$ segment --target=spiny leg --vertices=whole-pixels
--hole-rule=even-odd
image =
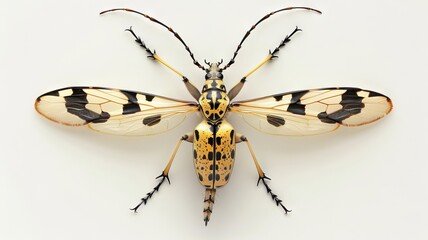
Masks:
[[[176,154],[183,140],[189,142],[193,142],[193,133],[188,133],[183,136],[178,142],[168,163],[164,170],[162,172],[156,179],[161,178],[160,182],[154,187],[152,191],[148,192],[145,197],[142,198],[140,203],[136,206],[134,206],[136,207],[129,209],[135,211],[133,212],[137,212],[138,208],[143,204],[146,205],[148,201],[153,195],[154,193],[159,191],[160,186],[164,183],[165,179],[167,180],[170,185],[170,180],[168,174],[173,161]]]
[[[275,58],[278,58],[277,54],[280,50],[283,47],[290,41],[292,36],[297,32],[303,30],[299,29],[296,25],[296,27],[293,32],[285,37],[280,43],[273,51],[269,50],[268,56],[258,65],[252,70],[248,73],[237,83],[232,88],[228,93],[228,96],[230,100],[231,100],[237,96],[241,90],[245,83],[247,78],[262,66],[268,62],[269,61]]]
[[[247,138],[244,136],[240,134],[236,134],[235,140],[236,138],[236,143],[244,142],[246,143],[251,154],[259,176],[259,178],[257,182],[257,186],[259,185],[260,181],[262,182],[266,189],[268,194],[270,194],[270,195],[275,202],[277,206],[279,206],[284,210],[285,214],[292,211],[286,208],[283,204],[281,199],[279,199],[277,195],[272,192],[272,190],[266,182],[266,180],[271,180],[270,178],[266,176],[266,175],[261,168],[258,162],[250,144]]]
[[[105,13],[116,11],[125,11],[135,13],[140,15],[150,20],[151,21],[156,23],[164,27],[165,28],[175,36],[184,46],[186,50],[190,55],[191,59],[192,58],[194,65],[205,71],[206,70],[194,57],[194,55],[190,49],[184,41],[177,32],[176,32],[170,27],[156,19],[146,14],[139,12],[138,11],[126,8],[115,8],[117,9],[112,9],[103,11],[99,14],[101,15]]]
[[[285,46],[285,44],[289,42],[291,40],[290,38],[297,32],[303,30],[299,29],[296,25],[296,27],[291,34],[287,35],[281,42],[274,50],[273,52],[269,51],[269,55],[272,56],[271,59],[274,58],[279,58],[275,54],[279,52],[281,48]]]
[[[253,30],[262,22],[267,19],[271,16],[279,12],[296,9],[302,9],[307,10],[314,11],[321,14],[321,11],[314,9],[306,7],[289,7],[281,9],[275,11],[268,14],[263,17],[247,31],[243,38],[236,49],[231,60],[221,69],[224,70],[231,66],[235,61],[235,59],[238,53],[241,48],[243,43]]]
[[[141,38],[135,34],[135,33],[132,29],[132,27],[129,28],[124,30],[127,31],[131,33],[134,37],[135,38],[135,42],[141,46],[147,53],[148,54],[148,58],[155,60],[162,64],[177,74],[182,78],[185,85],[190,94],[198,101],[201,94],[200,92],[195,86],[192,82],[190,82],[188,78],[173,68],[163,60],[157,55],[155,50],[152,51],[151,49],[147,47],[147,46]]]

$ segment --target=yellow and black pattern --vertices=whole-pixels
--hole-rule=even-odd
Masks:
[[[167,131],[182,123],[188,113],[201,111],[203,119],[193,132],[185,134],[178,142],[166,167],[158,177],[160,181],[141,201],[138,205],[130,210],[136,211],[141,205],[146,203],[165,181],[169,181],[168,173],[182,141],[193,143],[193,156],[195,172],[199,181],[205,188],[204,208],[203,212],[205,224],[209,221],[215,198],[216,189],[227,184],[230,179],[235,159],[236,143],[245,142],[251,154],[259,176],[258,183],[262,183],[276,204],[282,208],[285,213],[290,212],[265,181],[271,180],[266,176],[257,160],[248,139],[244,135],[235,133],[233,126],[226,121],[226,112],[240,113],[244,120],[256,129],[268,133],[282,135],[312,135],[332,131],[341,126],[357,126],[373,122],[383,117],[393,109],[391,99],[377,92],[355,88],[327,88],[288,92],[245,101],[231,102],[239,93],[248,77],[278,54],[279,50],[289,42],[291,36],[300,31],[297,27],[274,48],[262,62],[247,74],[227,92],[223,79],[223,71],[232,65],[243,43],[254,29],[262,22],[277,13],[295,9],[302,9],[322,13],[318,10],[306,7],[288,7],[267,14],[249,29],[240,42],[228,63],[221,67],[223,60],[217,63],[205,62],[210,68],[203,67],[196,59],[183,39],[171,28],[158,20],[146,14],[130,9],[120,8],[104,11],[100,14],[116,11],[126,11],[138,14],[168,29],[183,45],[197,67],[205,71],[205,83],[201,91],[186,77],[163,60],[139,38],[131,28],[127,29],[133,36],[136,42],[145,50],[149,57],[165,66],[180,76],[191,96],[198,102],[182,101],[141,92],[97,87],[72,87],[55,90],[42,95],[36,99],[35,106],[37,112],[52,121],[69,126],[87,126],[96,131],[113,134],[128,135],[150,135]]]
[[[233,167],[235,155],[235,133],[233,127],[227,122],[223,120],[222,122],[214,124],[204,121],[197,126],[194,133],[193,149],[195,170],[200,183],[207,188],[214,189],[225,185],[229,180]]]
[[[203,92],[199,100],[201,111],[207,120],[211,121],[212,122],[216,122],[222,119],[225,115],[226,114],[229,103],[229,99],[226,93],[226,92],[215,90],[208,90],[210,91]]]

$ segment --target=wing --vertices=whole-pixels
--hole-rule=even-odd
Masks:
[[[240,113],[246,122],[258,130],[271,134],[282,135],[311,135],[318,134],[335,130],[341,125],[350,126],[357,126],[373,122],[381,118],[387,114],[392,110],[392,102],[388,97],[376,92],[354,88],[325,88],[290,92],[246,101],[241,101],[235,102],[230,105],[230,111]]]
[[[55,90],[38,97],[35,103],[36,110],[42,115],[51,120],[65,125],[74,126],[86,125],[94,130],[106,133],[122,135],[150,135],[164,132],[173,128],[180,124],[186,117],[187,113],[198,111],[198,105],[193,102],[181,101],[145,93],[114,89],[94,87],[71,87]]]

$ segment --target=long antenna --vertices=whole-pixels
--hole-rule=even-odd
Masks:
[[[164,27],[174,35],[184,46],[186,50],[190,55],[190,56],[192,59],[194,64],[198,67],[205,71],[207,70],[194,58],[194,55],[190,49],[184,41],[179,35],[177,32],[176,32],[170,27],[156,19],[146,14],[139,12],[138,11],[126,8],[116,8],[114,9],[106,10],[101,12],[100,15],[110,12],[117,11],[125,11],[135,13],[143,16],[144,17],[149,19],[149,20],[154,22]]]
[[[235,58],[237,55],[242,46],[243,42],[247,39],[250,34],[256,27],[258,25],[265,20],[271,16],[279,12],[291,10],[298,9],[308,10],[316,12],[320,14],[323,13],[320,11],[312,8],[306,7],[288,7],[286,8],[280,9],[276,11],[270,13],[261,18],[259,21],[248,30],[239,44],[233,55],[232,59],[222,68],[221,67],[221,71],[225,70],[226,69],[232,65],[235,61]]]

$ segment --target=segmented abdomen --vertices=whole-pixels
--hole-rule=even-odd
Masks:
[[[229,123],[224,120],[215,124],[211,124],[204,120],[196,128],[194,134],[194,141],[193,145],[194,161],[195,170],[200,183],[207,188],[216,188],[225,185],[229,180],[233,168],[235,153],[235,133],[233,128]]]

